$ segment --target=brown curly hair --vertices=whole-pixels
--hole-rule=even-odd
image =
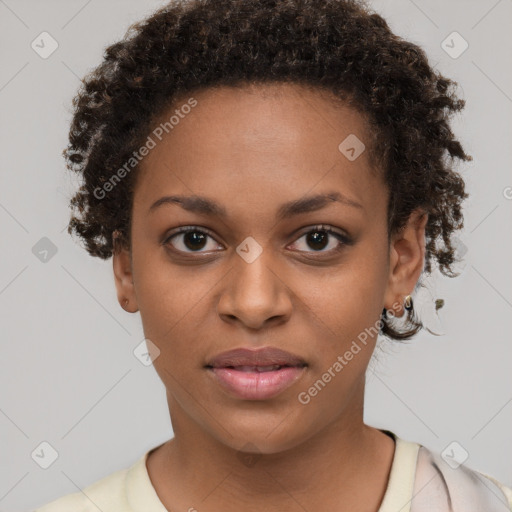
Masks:
[[[463,227],[461,203],[467,196],[463,179],[453,168],[453,159],[472,160],[452,134],[448,121],[450,116],[464,107],[465,101],[457,98],[453,89],[457,84],[431,68],[422,48],[393,34],[385,20],[362,1],[348,0],[182,0],[169,3],[145,19],[130,26],[122,40],[106,47],[102,63],[87,75],[73,101],[74,109],[67,148],[63,151],[68,168],[81,176],[82,184],[70,202],[73,213],[67,231],[79,235],[91,256],[107,259],[119,244],[129,248],[132,201],[138,166],[101,198],[97,192],[142,145],[155,121],[181,96],[198,90],[219,86],[242,87],[249,84],[287,82],[330,91],[336,98],[357,109],[367,119],[372,139],[367,150],[370,158],[383,173],[389,188],[388,236],[402,229],[413,209],[420,208],[427,212],[425,272],[431,273],[431,258],[436,260],[442,274],[452,277],[455,252],[450,238],[453,231]],[[392,339],[408,339],[423,326],[411,311],[407,314],[408,330],[401,331],[393,326],[383,310],[381,332]]]

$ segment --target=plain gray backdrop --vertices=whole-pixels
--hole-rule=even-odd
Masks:
[[[100,63],[104,48],[123,36],[129,25],[166,3],[154,0],[0,0],[0,126],[1,156],[0,217],[1,251],[0,284],[1,345],[0,372],[0,510],[16,512],[30,509],[84,487],[118,469],[128,467],[146,451],[172,436],[164,388],[152,366],[144,366],[132,353],[144,338],[139,315],[126,313],[117,303],[111,262],[90,257],[66,232],[69,215],[68,202],[78,183],[66,169],[61,153],[67,143],[71,102],[84,74]],[[464,111],[453,119],[452,129],[474,161],[461,166],[471,198],[465,203],[465,228],[459,235],[459,251],[464,257],[459,278],[438,278],[433,294],[446,300],[440,315],[444,335],[436,337],[425,331],[408,344],[386,343],[368,377],[365,420],[370,425],[391,430],[404,439],[419,442],[440,453],[455,440],[468,454],[467,465],[512,486],[512,389],[510,376],[512,311],[512,194],[511,153],[512,75],[511,0],[375,0],[371,3],[397,34],[423,47],[436,68],[459,83],[459,94],[468,102]],[[47,442],[55,449],[59,457],[45,470],[35,456]],[[44,36],[46,52],[55,39],[58,48],[44,59],[33,47]]]

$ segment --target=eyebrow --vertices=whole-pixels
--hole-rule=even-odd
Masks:
[[[311,196],[302,198],[283,204],[278,210],[277,215],[277,219],[282,220],[301,214],[316,211],[321,209],[333,202],[337,202],[347,206],[359,209],[364,210],[363,205],[351,199],[336,191]],[[216,216],[223,219],[227,218],[227,213],[224,207],[212,200],[206,197],[196,195],[192,196],[173,195],[163,197],[154,202],[149,209],[148,213],[153,212],[163,205],[168,204],[177,204],[187,211],[205,215]]]

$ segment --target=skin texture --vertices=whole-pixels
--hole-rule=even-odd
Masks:
[[[301,510],[377,511],[384,495],[394,452],[393,440],[378,430],[363,423],[365,373],[377,339],[371,336],[361,350],[306,406],[297,400],[298,393],[308,390],[366,328],[376,325],[384,306],[402,317],[404,296],[412,292],[424,266],[426,215],[414,211],[405,229],[388,240],[386,222],[388,192],[381,176],[369,168],[366,152],[351,162],[337,148],[350,133],[367,142],[365,119],[356,111],[335,104],[325,92],[306,89],[298,85],[268,84],[238,89],[225,87],[193,94],[199,104],[144,158],[135,189],[132,214],[132,253],[122,249],[114,254],[113,263],[118,300],[130,312],[140,311],[145,336],[161,350],[153,365],[165,385],[174,438],[151,452],[146,464],[157,495],[169,510]],[[274,346],[301,356],[308,365],[298,381],[275,398],[260,401],[244,400],[228,395],[203,367],[210,358],[232,348]],[[318,211],[304,213],[281,221],[275,215],[282,203],[333,190],[362,205],[357,208],[333,201]],[[204,195],[226,208],[226,219],[186,211],[177,204],[166,204],[149,212],[150,207],[162,195]],[[348,234],[353,243],[345,245],[331,234],[320,250],[305,236],[320,224]],[[197,226],[212,233],[195,252],[181,234],[167,240],[179,226]],[[263,248],[260,257],[248,264],[235,250],[250,235]],[[251,464],[242,458],[241,452],[255,454]]]

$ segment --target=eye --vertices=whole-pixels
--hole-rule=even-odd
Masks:
[[[305,243],[314,250],[312,251],[298,249],[301,252],[317,252],[328,253],[341,250],[346,245],[350,245],[351,241],[349,237],[343,233],[337,231],[328,226],[319,225],[303,234],[298,240],[305,238]],[[297,245],[296,241],[293,245]],[[327,246],[328,250],[324,250]]]
[[[167,237],[163,243],[163,245],[171,245],[173,249],[179,252],[208,252],[215,249],[215,247],[219,247],[219,243],[211,244],[211,248],[206,251],[200,251],[209,245],[207,243],[208,238],[214,239],[206,228],[201,228],[194,226],[179,227],[171,236]]]
[[[179,228],[164,240],[163,245],[170,245],[175,252],[190,253],[197,253],[215,251],[216,248],[224,249],[221,245],[216,242],[210,244],[210,248],[208,248],[208,239],[215,240],[213,236],[206,228],[202,228],[195,226],[185,226]],[[328,226],[320,225],[314,227],[302,235],[298,240],[305,239],[305,243],[314,250],[310,251],[298,248],[299,252],[328,253],[341,250],[345,245],[351,245],[351,239],[343,233],[339,232]],[[296,246],[298,241],[291,245]]]

